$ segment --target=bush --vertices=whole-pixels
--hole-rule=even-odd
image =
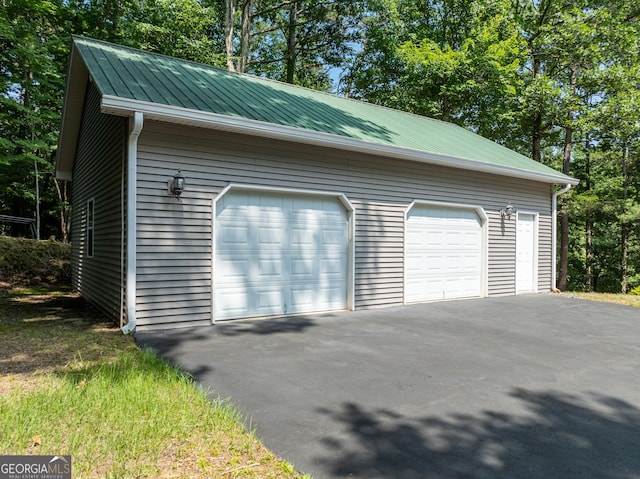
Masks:
[[[49,240],[45,241],[0,236],[0,280],[8,283],[12,286],[33,286],[50,285],[61,286],[70,284],[70,263],[71,245]]]
[[[629,294],[637,296],[640,296],[640,285],[639,285],[630,290]]]

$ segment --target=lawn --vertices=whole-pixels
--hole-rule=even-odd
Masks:
[[[640,296],[627,294],[605,293],[596,293],[574,292],[567,292],[563,295],[580,299],[613,303],[636,307],[640,307]]]
[[[232,405],[197,387],[189,377],[148,351],[140,350],[130,336],[125,336],[75,294],[62,291],[7,288],[0,286],[0,454],[72,455],[74,478],[108,477],[209,478],[291,478],[300,477],[289,463],[278,458],[264,447],[254,435],[243,426],[243,416]]]

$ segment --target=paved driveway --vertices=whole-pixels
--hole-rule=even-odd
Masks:
[[[640,309],[572,299],[555,295],[524,296],[423,304],[386,309],[221,324],[214,327],[137,333],[135,339],[191,372],[201,382],[238,405],[267,446],[301,470],[319,478],[574,478],[623,479],[640,477]]]

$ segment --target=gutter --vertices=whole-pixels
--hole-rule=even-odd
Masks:
[[[569,191],[572,185],[568,182],[563,188],[557,191],[553,192],[552,197],[552,249],[551,270],[552,290],[558,289],[556,287],[557,282],[556,275],[557,241],[557,197]]]
[[[137,255],[136,251],[137,231],[137,193],[136,189],[137,175],[137,141],[143,126],[143,115],[140,111],[135,111],[129,121],[129,134],[127,156],[127,194],[126,227],[126,292],[127,324],[121,327],[122,333],[127,334],[131,333],[135,330],[136,324],[136,269]]]

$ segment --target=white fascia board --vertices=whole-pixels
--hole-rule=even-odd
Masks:
[[[147,119],[244,134],[363,153],[456,168],[554,184],[577,184],[578,180],[571,178],[560,178],[556,175],[532,172],[510,167],[489,164],[471,160],[363,140],[337,135],[259,121],[167,105],[104,95],[102,99],[102,112],[122,116],[130,116],[132,111],[141,111]]]

